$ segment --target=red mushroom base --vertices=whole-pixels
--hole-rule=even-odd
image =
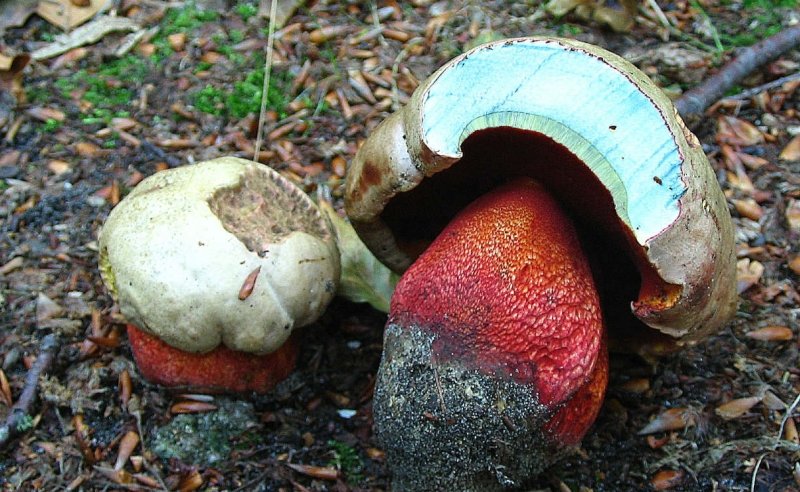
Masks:
[[[599,413],[607,382],[608,363],[600,305],[588,261],[581,250],[575,230],[554,199],[534,181],[523,178],[487,194],[472,203],[453,220],[402,277],[393,297],[374,405],[376,431],[395,474],[395,487],[404,490],[456,489],[461,490],[491,490],[521,485],[548,465],[563,450],[578,444]]]
[[[168,345],[159,339],[130,324],[126,328],[133,354],[140,372],[147,380],[160,385],[196,391],[202,391],[218,393],[244,393],[248,392],[265,393],[273,389],[275,385],[287,377],[294,369],[298,351],[298,344],[295,336],[290,337],[285,344],[273,353],[258,355],[235,351],[223,346],[203,354],[186,352]]]

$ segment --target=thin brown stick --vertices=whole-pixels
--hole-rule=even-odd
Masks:
[[[709,106],[721,98],[725,92],[733,87],[756,68],[776,58],[782,54],[800,44],[800,23],[784,30],[741,51],[737,57],[727,64],[713,76],[698,86],[684,93],[675,103],[678,113],[689,123],[695,122]]]
[[[30,411],[36,398],[39,381],[40,377],[50,366],[58,350],[59,341],[53,333],[45,337],[42,341],[39,355],[26,376],[22,393],[8,415],[4,425],[0,426],[0,449],[4,448],[11,440],[25,432],[25,420],[30,417]]]

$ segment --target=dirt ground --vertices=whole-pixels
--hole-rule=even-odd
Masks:
[[[384,313],[337,299],[319,322],[303,330],[298,371],[267,396],[211,397],[173,393],[142,380],[134,366],[121,318],[97,272],[97,232],[111,208],[143,178],[164,169],[229,154],[252,159],[263,63],[267,44],[267,22],[248,1],[205,0],[190,4],[156,1],[115,3],[114,12],[140,26],[137,43],[120,55],[129,32],[110,32],[97,42],[29,63],[18,75],[5,69],[0,80],[0,349],[0,419],[5,419],[47,334],[57,333],[61,348],[38,388],[40,397],[23,432],[0,449],[0,486],[5,490],[388,490],[390,477],[371,430],[371,396],[380,354]],[[800,77],[800,51],[794,50],[756,71],[707,114],[696,130],[723,186],[737,230],[740,306],[735,320],[708,341],[657,361],[630,355],[612,355],[610,387],[601,415],[577,452],[549,469],[525,490],[578,491],[674,490],[707,491],[800,491],[800,445],[798,439],[800,384],[800,259]],[[744,47],[800,20],[797,0],[641,2],[631,17],[616,3],[604,10],[590,0],[581,9],[557,17],[540,2],[419,2],[302,2],[277,33],[263,160],[309,192],[326,184],[340,210],[346,164],[375,125],[404,103],[419,82],[450,58],[483,41],[526,35],[559,35],[594,43],[625,55],[674,96],[700,82]],[[33,14],[23,25],[5,27],[0,53],[12,58],[50,45],[62,31]],[[613,31],[608,24],[630,22]],[[191,433],[205,438],[183,441]]]

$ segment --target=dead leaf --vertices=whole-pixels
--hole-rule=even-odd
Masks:
[[[261,266],[259,266],[248,274],[243,283],[238,294],[238,299],[243,301],[247,299],[251,294],[254,288],[259,274],[261,270]]]
[[[40,121],[45,122],[49,120],[54,120],[59,122],[63,122],[65,120],[66,116],[64,112],[54,108],[44,107],[33,107],[25,111],[28,115]]]
[[[276,12],[275,19],[275,25],[276,29],[282,28],[300,6],[305,5],[305,0],[271,0],[276,3],[275,8]],[[270,10],[268,1],[262,0],[259,4],[259,16],[265,18],[269,18]]]
[[[740,200],[736,199],[732,200],[734,206],[740,216],[757,221],[763,216],[763,209],[751,198],[745,198],[747,199]]]
[[[679,430],[696,425],[695,424],[694,412],[686,408],[672,408],[664,411],[637,433],[643,435],[666,431]]]
[[[746,397],[729,401],[721,405],[715,409],[715,413],[722,418],[726,420],[729,420],[737,418],[743,415],[763,399],[760,397]]]
[[[800,200],[790,199],[787,204],[785,213],[787,224],[792,232],[800,233]]]
[[[72,168],[68,162],[60,160],[52,160],[47,163],[47,168],[56,175],[59,176],[70,170]]]
[[[784,148],[779,155],[779,159],[789,161],[796,161],[800,160],[800,135],[798,135],[793,138],[789,142]]]
[[[109,33],[117,31],[138,31],[142,28],[133,21],[125,17],[100,16],[91,22],[76,29],[68,34],[64,34],[57,36],[54,42],[35,51],[30,55],[36,60],[47,59],[61,54],[78,47],[95,43]]]
[[[128,431],[120,441],[118,449],[118,455],[114,466],[114,470],[122,470],[131,455],[140,442],[140,438],[137,432],[133,431]]]
[[[644,393],[650,389],[650,380],[646,378],[638,378],[627,381],[620,387],[624,391],[637,394],[641,394]]]
[[[218,408],[216,405],[209,403],[193,401],[184,401],[173,404],[169,411],[174,414],[193,413],[205,413],[214,411]]]
[[[36,319],[39,324],[44,321],[58,317],[64,313],[64,309],[54,301],[42,293],[38,293],[36,305]]]
[[[800,275],[800,255],[797,255],[790,260],[788,265],[791,270],[797,275]]]
[[[338,26],[325,26],[314,30],[309,33],[309,40],[315,44],[320,44],[330,40],[331,39],[346,34],[350,29],[350,27],[346,25],[340,25]]]
[[[87,21],[103,8],[107,4],[109,0],[89,0],[86,6],[75,5],[71,0],[48,0],[39,2],[36,12],[47,21],[65,31],[69,31]]]
[[[741,294],[754,285],[759,282],[764,271],[764,267],[760,262],[747,258],[743,258],[737,261],[737,292]]]
[[[750,146],[763,143],[764,139],[762,132],[752,124],[744,120],[730,116],[725,115],[718,118],[718,126],[716,138],[719,143],[726,143],[738,146]]]
[[[661,470],[654,475],[651,481],[652,486],[656,490],[668,490],[673,488],[682,484],[685,474],[685,472],[681,470]]]
[[[294,464],[289,463],[286,466],[304,475],[314,478],[333,481],[338,479],[340,475],[338,469],[331,467],[323,467],[310,465]]]
[[[794,418],[790,418],[792,417],[786,419],[784,427],[783,439],[792,442],[796,444],[800,444],[800,437],[798,434],[798,430]]]
[[[785,326],[768,326],[745,333],[746,337],[762,341],[788,341],[793,339],[793,333],[791,329]]]

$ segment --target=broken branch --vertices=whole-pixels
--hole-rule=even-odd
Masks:
[[[727,64],[713,76],[701,84],[683,94],[675,103],[678,112],[691,126],[709,106],[721,98],[725,92],[733,87],[756,68],[776,58],[785,52],[800,44],[800,23],[742,50],[737,57]]]
[[[41,376],[50,366],[58,350],[58,339],[53,333],[45,337],[42,341],[39,355],[26,376],[23,390],[18,400],[9,413],[5,422],[0,428],[0,449],[4,448],[9,441],[25,432],[29,426],[27,422],[30,418],[30,410],[36,398],[38,384]]]

